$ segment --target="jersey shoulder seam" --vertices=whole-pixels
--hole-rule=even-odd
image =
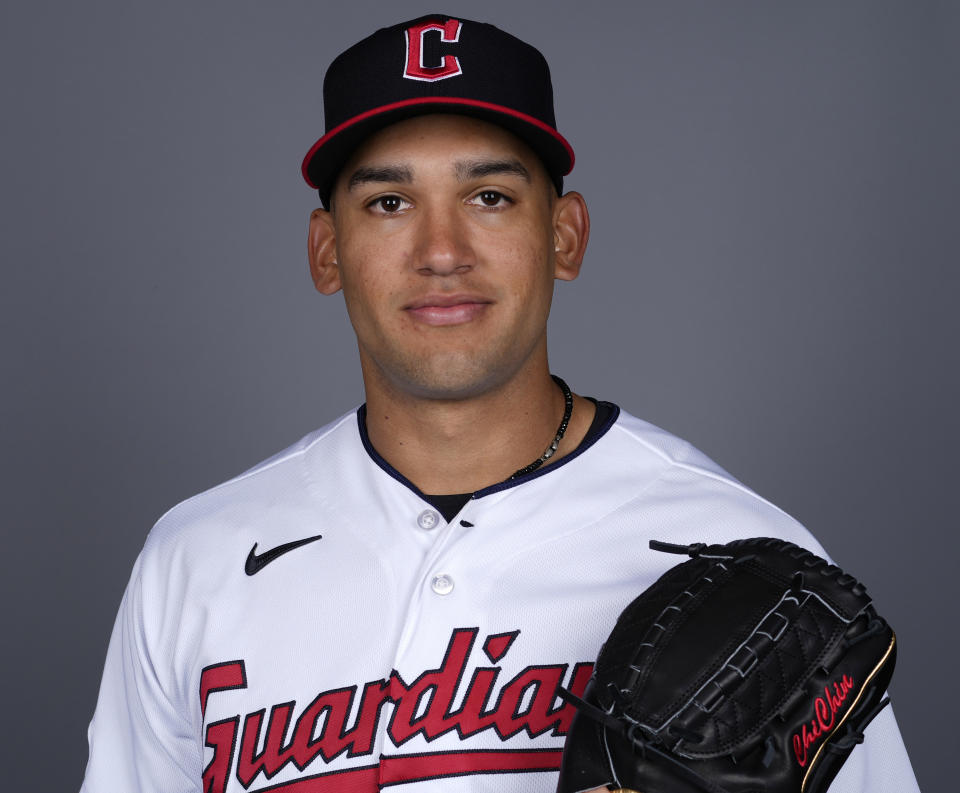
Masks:
[[[670,435],[680,442],[682,453],[678,455],[670,454],[628,428],[617,421],[614,427],[659,457],[671,466],[714,481],[725,485],[768,506],[792,520],[796,520],[787,512],[742,483],[719,466],[722,472],[712,471],[697,463],[682,459],[682,455],[692,453],[703,456],[712,462],[711,458],[707,457],[690,442],[675,436]],[[665,472],[656,478],[658,482]],[[659,432],[667,432],[656,427]]]

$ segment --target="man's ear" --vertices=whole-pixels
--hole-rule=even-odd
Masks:
[[[311,212],[308,235],[308,253],[310,270],[316,289],[323,294],[330,295],[342,289],[336,249],[336,239],[333,218],[329,211],[318,208]]]
[[[581,194],[572,191],[556,199],[554,203],[553,222],[555,251],[554,256],[555,278],[562,280],[573,280],[578,276],[584,256],[589,236],[590,222],[586,203]]]

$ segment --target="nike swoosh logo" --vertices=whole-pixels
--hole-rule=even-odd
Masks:
[[[282,555],[290,551],[317,540],[322,539],[322,534],[311,537],[290,542],[280,545],[261,554],[256,553],[257,547],[257,543],[254,544],[247,557],[245,564],[245,571],[248,576],[252,576],[258,572],[271,562],[275,560]]]

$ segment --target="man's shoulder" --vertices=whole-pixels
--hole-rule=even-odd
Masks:
[[[310,497],[310,483],[314,478],[309,470],[316,460],[354,453],[353,447],[361,448],[356,427],[356,411],[350,411],[241,473],[175,505],[158,520],[148,536],[144,551],[182,541],[186,535],[199,542],[204,542],[204,534],[212,544],[225,532],[231,532],[256,516],[261,517],[281,503],[289,504]]]
[[[691,443],[651,423],[621,410],[602,447],[624,473],[633,480],[625,508],[643,512],[672,533],[673,541],[690,542],[723,542],[746,536],[775,536],[785,538],[823,554],[822,547],[796,519],[743,483]]]
[[[727,471],[690,442],[656,425],[635,416],[621,409],[607,436],[606,450],[608,454],[621,457],[623,464],[629,467],[642,466],[659,476],[684,472],[693,480],[701,479],[722,481],[738,489],[749,490]]]
[[[687,465],[694,464],[723,475],[730,476],[722,468],[686,440],[650,422],[629,413],[621,408],[612,429],[633,444],[636,452],[654,455],[666,463]]]

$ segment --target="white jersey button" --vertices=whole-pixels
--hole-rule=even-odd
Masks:
[[[453,578],[446,574],[441,574],[436,576],[432,579],[431,586],[434,592],[440,595],[447,595],[453,590],[454,586]]]
[[[439,522],[439,514],[432,510],[428,509],[423,511],[418,515],[417,522],[420,528],[427,530],[431,530],[437,526]]]

